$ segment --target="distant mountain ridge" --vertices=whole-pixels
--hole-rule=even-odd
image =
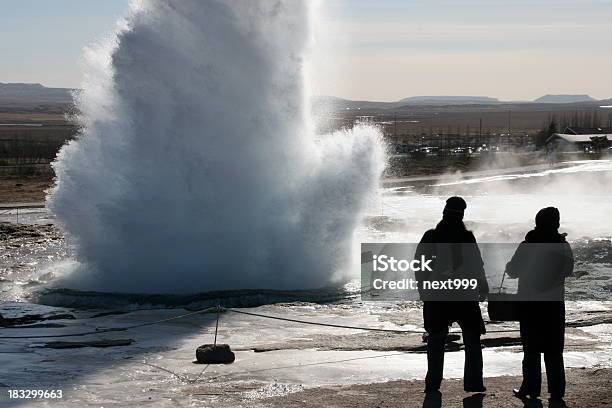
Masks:
[[[538,98],[533,101],[536,103],[568,103],[589,102],[593,102],[598,101],[587,94],[567,94],[553,95],[549,94]]]
[[[599,101],[586,94],[578,94],[574,95],[545,95],[532,101],[502,101],[496,98],[485,96],[436,95],[407,97],[396,101],[386,102],[358,100],[350,100],[332,96],[313,96],[313,106],[319,110],[356,109],[394,109],[406,106],[429,105],[489,105],[543,103],[559,104],[566,103],[601,103],[609,106],[611,99]],[[72,93],[77,89],[47,87],[39,83],[0,83],[0,105],[7,106],[57,104],[64,105],[73,103]]]
[[[437,104],[441,103],[448,104],[486,104],[497,103],[501,102],[497,98],[493,98],[484,96],[415,96],[404,98],[398,101],[399,103],[416,104]]]
[[[27,92],[39,92],[46,88],[42,84],[38,83],[0,83],[0,92],[16,92],[20,93]]]
[[[354,100],[350,100],[332,96],[317,96],[313,98],[313,105],[316,110],[325,110],[380,109],[398,109],[403,107],[418,106],[479,105],[537,104],[562,104],[583,103],[592,104],[596,103],[609,104],[610,99],[599,101],[587,95],[546,95],[531,101],[502,101],[496,98],[481,96],[416,96],[404,98],[393,102],[385,102]]]
[[[29,105],[52,104],[68,104],[72,103],[72,93],[73,89],[67,88],[54,88],[46,87],[38,83],[0,83],[0,104],[5,105]]]

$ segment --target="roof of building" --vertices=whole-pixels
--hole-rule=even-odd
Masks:
[[[564,134],[582,135],[605,134],[612,134],[612,127],[585,128],[583,127],[566,127]]]
[[[555,133],[547,139],[547,143],[548,142],[555,139],[562,139],[568,142],[575,143],[582,143],[593,142],[592,138],[598,138],[605,137],[609,140],[612,140],[612,134],[577,134],[579,135],[571,134],[567,134]]]

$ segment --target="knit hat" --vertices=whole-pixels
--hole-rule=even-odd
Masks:
[[[536,227],[542,229],[555,229],[559,228],[560,220],[560,213],[558,209],[554,207],[547,207],[540,210],[537,214],[535,218]]]
[[[462,217],[467,206],[466,201],[462,198],[457,196],[453,196],[446,200],[446,204],[443,213],[451,215],[461,216]]]

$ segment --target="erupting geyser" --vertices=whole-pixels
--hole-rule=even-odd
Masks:
[[[304,74],[304,57],[310,37],[310,4],[301,1],[187,0],[146,0],[132,3],[130,14],[109,42],[86,53],[87,68],[83,89],[77,100],[82,134],[62,149],[55,164],[57,183],[48,196],[48,205],[74,245],[79,266],[67,278],[74,287],[127,292],[187,293],[218,289],[255,288],[308,288],[324,286],[338,280],[349,268],[353,232],[367,196],[375,190],[383,164],[379,132],[368,125],[316,138],[308,113]]]

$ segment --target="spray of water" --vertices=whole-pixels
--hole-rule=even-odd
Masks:
[[[304,60],[310,39],[310,4],[301,1],[185,0],[146,0],[132,3],[131,10],[111,39],[85,53],[87,66],[83,90],[77,100],[82,134],[62,149],[54,166],[58,178],[46,201],[73,244],[79,265],[62,284],[105,291],[182,293],[241,288],[316,288],[338,281],[349,268],[353,233],[359,221],[366,197],[376,189],[384,161],[378,129],[364,125],[329,135],[315,136],[308,111]]]

